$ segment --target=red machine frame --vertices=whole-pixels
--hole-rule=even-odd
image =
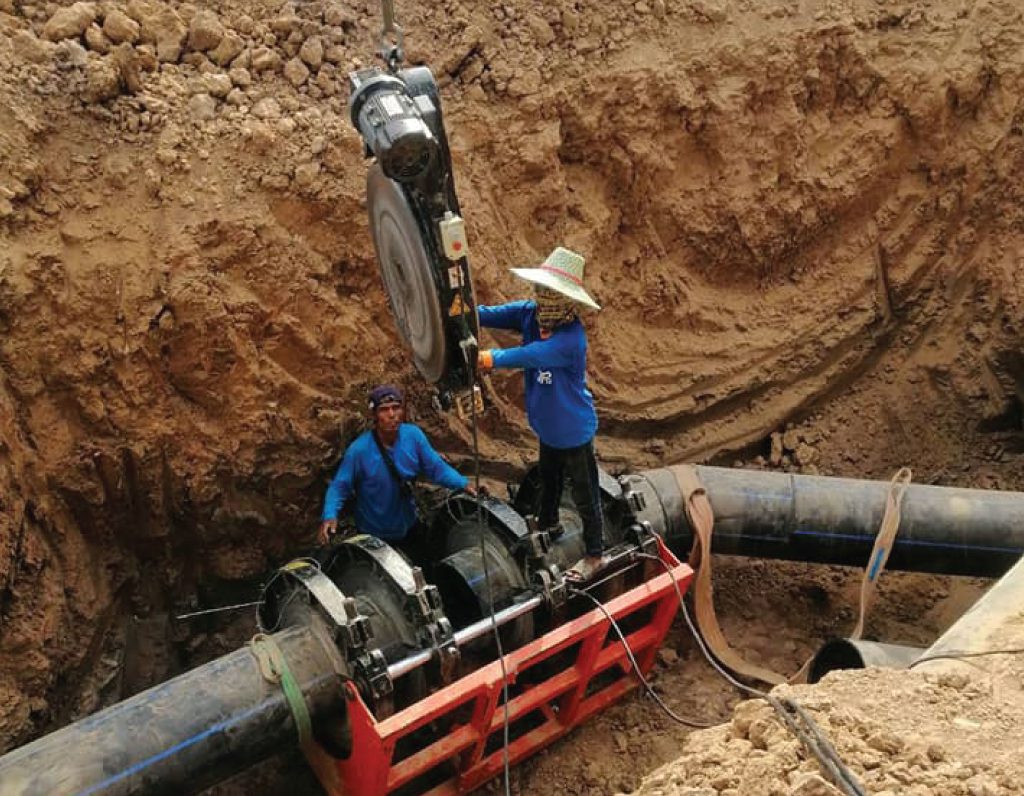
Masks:
[[[354,752],[342,762],[317,753],[311,761],[329,796],[385,796],[421,777],[429,777],[429,796],[450,796],[467,793],[503,771],[504,709],[501,700],[504,685],[501,662],[496,660],[381,722],[374,717],[350,682],[349,710]],[[638,684],[624,648],[602,611],[595,609],[504,656],[510,688],[532,669],[544,663],[543,677],[509,699],[509,725],[529,721],[529,728],[509,742],[508,753],[511,765],[524,760],[620,698]],[[659,540],[659,555],[671,569],[610,600],[604,607],[618,623],[633,621],[626,638],[642,671],[647,674],[679,608],[675,582],[683,593],[694,575],[689,566],[680,563]],[[443,736],[396,762],[393,758],[397,743],[433,721],[449,727]],[[575,649],[555,662],[553,657]]]

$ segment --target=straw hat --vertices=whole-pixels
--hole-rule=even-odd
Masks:
[[[530,282],[538,284],[556,291],[579,303],[596,310],[602,309],[583,287],[585,261],[584,257],[563,247],[556,247],[539,268],[514,268],[510,269],[513,274]]]

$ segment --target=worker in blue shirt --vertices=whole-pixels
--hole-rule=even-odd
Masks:
[[[373,535],[401,548],[405,547],[419,522],[412,490],[412,481],[421,476],[440,486],[476,494],[468,480],[443,460],[430,444],[422,430],[412,423],[405,423],[402,390],[392,385],[382,385],[371,391],[369,405],[373,420],[373,428],[364,432],[349,446],[337,471],[326,492],[318,542],[325,545],[338,528],[338,513],[350,498],[354,498],[354,522],[358,531]]]
[[[539,268],[513,268],[512,273],[534,284],[534,300],[519,301],[497,306],[479,306],[480,326],[521,332],[523,345],[517,348],[480,350],[477,369],[484,372],[502,368],[524,369],[527,418],[540,443],[539,466],[541,490],[538,526],[555,536],[563,532],[558,520],[558,509],[566,476],[571,480],[572,496],[584,525],[585,557],[565,574],[576,581],[588,580],[601,568],[604,548],[602,509],[593,440],[598,426],[593,397],[586,384],[587,337],[578,313],[580,304],[599,311],[600,307],[583,287],[584,257],[562,247],[556,248]]]

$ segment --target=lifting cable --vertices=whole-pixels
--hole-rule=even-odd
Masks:
[[[502,674],[503,734],[502,750],[503,760],[503,780],[505,796],[511,796],[510,761],[509,751],[510,717],[508,672],[498,624],[496,619],[484,523],[480,476],[480,464],[477,396],[478,392],[482,395],[478,382],[475,357],[478,349],[478,342],[471,333],[469,340],[464,340],[462,348],[470,380],[469,398],[473,460],[473,474],[475,493],[477,529],[491,626],[496,646]],[[464,295],[465,289],[463,269],[458,267],[459,296]],[[385,6],[390,5],[391,0],[384,0]],[[465,304],[462,317],[466,317]]]
[[[383,22],[379,42],[378,54],[386,64],[391,73],[397,72],[404,59],[404,31],[396,20],[393,0],[382,0],[382,16]]]

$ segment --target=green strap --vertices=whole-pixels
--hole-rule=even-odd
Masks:
[[[264,634],[257,634],[250,640],[249,644],[264,678],[270,682],[281,686],[292,713],[298,734],[299,743],[304,749],[312,742],[312,731],[310,715],[300,688],[291,672],[283,653],[271,636]]]

